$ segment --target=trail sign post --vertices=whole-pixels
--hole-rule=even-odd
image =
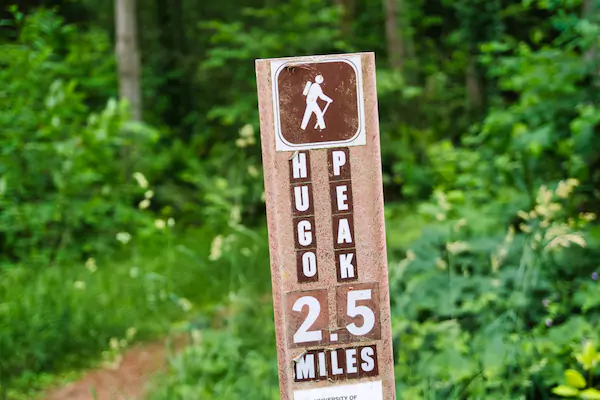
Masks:
[[[282,400],[391,400],[395,398],[388,281],[374,53],[352,54],[257,60],[256,65],[264,172],[281,395]]]

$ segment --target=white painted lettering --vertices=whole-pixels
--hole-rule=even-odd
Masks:
[[[354,253],[348,254],[339,254],[339,261],[340,275],[342,279],[355,278],[355,268],[352,264]]]
[[[340,218],[338,224],[338,232],[337,243],[339,244],[348,243],[352,243],[353,241],[349,223],[348,219],[344,218]]]
[[[297,211],[303,212],[308,210],[310,206],[309,197],[309,190],[308,186],[295,186],[294,189],[295,207]]]
[[[348,204],[346,202],[348,199],[346,192],[348,189],[347,185],[341,185],[336,187],[337,209],[340,211],[348,210],[349,208]]]
[[[357,349],[346,349],[346,373],[349,374],[357,373],[358,371],[357,364],[356,366],[357,361],[356,357],[357,353]]]
[[[361,366],[362,370],[366,372],[370,372],[374,370],[375,364],[375,362],[373,358],[374,352],[373,348],[369,347],[364,347],[361,351],[361,358],[363,362],[362,362]]]
[[[307,177],[308,173],[307,158],[305,153],[299,153],[293,158],[292,162],[293,178],[296,179],[302,179]]]
[[[296,371],[296,380],[313,379],[316,377],[315,372],[315,361],[314,354],[307,354],[295,363]]]
[[[315,276],[317,272],[316,255],[312,252],[307,252],[302,255],[302,260],[303,274],[307,277],[313,277]]]
[[[310,221],[305,220],[301,220],[298,224],[297,228],[298,232],[298,240],[300,245],[305,246],[312,244],[312,239],[313,239],[311,231],[311,225]]]
[[[327,376],[326,356],[324,352],[320,352],[322,353],[318,353],[319,373],[320,376],[323,377]]]
[[[334,176],[339,176],[341,173],[341,167],[345,165],[346,163],[346,154],[342,151],[334,151],[332,152],[332,156],[333,168]]]
[[[331,367],[332,375],[339,375],[343,373],[344,371],[343,369],[339,367],[337,351],[331,351],[330,358],[331,356]]]

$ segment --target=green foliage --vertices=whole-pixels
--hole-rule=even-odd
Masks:
[[[155,239],[133,240],[127,244],[132,254],[120,261],[105,257],[88,259],[85,263],[52,266],[41,271],[21,266],[4,271],[0,286],[0,348],[12,350],[4,353],[0,363],[0,376],[9,393],[31,393],[38,388],[37,374],[77,367],[87,366],[102,352],[106,353],[108,362],[133,340],[145,340],[168,332],[173,322],[186,318],[191,328],[204,327],[206,320],[229,293],[243,287],[258,292],[265,292],[269,284],[269,270],[264,268],[268,255],[263,233],[255,233],[251,236],[231,233],[223,246],[234,245],[225,249],[219,257],[214,256],[215,246],[205,239],[215,235],[211,228],[188,232],[185,240],[174,237],[170,227],[156,229]],[[210,275],[211,285],[206,285],[205,277]]]
[[[54,13],[41,11],[24,18],[18,27],[19,35],[15,42],[0,45],[0,76],[3,110],[0,114],[0,123],[3,127],[0,139],[0,263],[28,260],[33,263],[61,262],[71,255],[96,254],[110,250],[116,234],[121,231],[131,231],[149,221],[132,205],[144,193],[129,176],[134,168],[143,167],[142,160],[158,137],[155,131],[142,125],[129,122],[126,106],[111,99],[100,107],[92,107],[96,95],[106,95],[105,85],[114,83],[113,66],[108,38],[97,31],[82,33],[73,26],[64,24]],[[130,161],[118,162],[126,151],[130,152]]]
[[[587,341],[582,347],[581,351],[573,354],[584,370],[589,372],[589,383],[579,371],[572,369],[565,370],[564,374],[566,385],[559,385],[552,389],[552,393],[565,397],[575,397],[583,399],[600,399],[600,390],[593,387],[593,375],[595,368],[600,362],[600,358],[593,342]]]
[[[598,306],[582,308],[584,303],[597,299],[598,284],[590,277],[598,265],[591,251],[585,251],[590,216],[585,214],[571,219],[566,205],[573,189],[566,181],[560,183],[554,192],[542,187],[532,211],[519,211],[519,201],[500,214],[497,202],[481,208],[464,203],[459,196],[453,201],[439,191],[436,201],[423,207],[421,211],[436,221],[408,251],[404,260],[391,265],[391,278],[393,325],[397,355],[396,376],[400,398],[518,398],[536,393],[547,393],[545,385],[558,382],[561,367],[568,361],[570,346],[587,338],[597,338]],[[518,214],[525,222],[514,228],[511,214]],[[513,192],[511,197],[518,199],[519,195]]]
[[[126,104],[116,102],[116,70],[111,39],[112,15],[98,0],[62,2],[58,12],[32,8],[13,12],[0,47],[0,288],[0,377],[12,394],[38,385],[40,375],[119,353],[123,344],[167,331],[172,321],[185,318],[195,344],[171,361],[170,370],[157,381],[154,399],[278,399],[276,359],[269,286],[254,67],[254,58],[376,50],[381,131],[398,397],[402,399],[550,399],[556,396],[598,399],[597,343],[600,312],[599,270],[600,232],[596,216],[600,211],[598,19],[582,0],[446,1],[403,0],[399,21],[404,67],[390,67],[382,1],[281,0],[207,1],[147,2],[139,6],[144,73],[145,119],[161,129],[130,122]],[[191,225],[196,233],[180,239]]]
[[[223,326],[219,329],[209,329],[191,332],[195,342],[182,353],[171,360],[169,373],[158,380],[150,398],[154,400],[221,399],[225,400],[244,398],[277,400],[279,397],[274,326],[272,322],[272,309],[269,296],[258,300],[255,293],[245,291],[232,295],[221,314],[218,324]]]
[[[338,27],[339,9],[331,6],[324,0],[293,0],[282,4],[276,8],[244,8],[240,20],[233,22],[213,21],[205,22],[202,26],[213,31],[211,38],[213,46],[208,52],[208,57],[201,65],[201,70],[212,79],[224,80],[231,76],[231,72],[223,67],[233,62],[240,66],[231,80],[222,86],[215,105],[208,113],[208,118],[218,118],[224,125],[254,123],[258,123],[258,111],[256,105],[256,90],[254,64],[249,60],[271,57],[283,57],[293,55],[308,55],[323,52],[328,53],[347,49]],[[306,40],[305,34],[310,31],[310,40]]]
[[[428,170],[436,185],[432,202],[421,203],[420,212],[434,222],[409,249],[404,260],[391,266],[393,325],[397,356],[396,375],[399,397],[408,399],[485,398],[550,398],[551,387],[561,383],[574,347],[584,340],[598,340],[598,232],[595,211],[598,205],[598,176],[593,166],[598,157],[590,148],[598,147],[592,133],[597,127],[597,89],[585,82],[593,82],[598,63],[582,61],[582,54],[589,51],[590,40],[584,30],[564,21],[578,21],[571,8],[549,20],[558,28],[557,38],[543,44],[529,45],[512,41],[487,43],[482,48],[495,57],[483,57],[500,88],[516,96],[516,102],[498,98],[482,124],[463,136],[460,148],[447,141],[427,146],[434,167]],[[569,369],[568,377],[571,387],[559,385],[556,394],[579,395],[579,389],[588,388],[582,395],[592,399],[596,391]]]

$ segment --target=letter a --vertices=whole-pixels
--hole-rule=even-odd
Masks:
[[[349,223],[348,219],[344,218],[341,218],[338,223],[338,232],[337,243],[339,244],[348,243],[352,243],[353,241]]]

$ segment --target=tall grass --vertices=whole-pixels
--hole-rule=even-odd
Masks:
[[[168,333],[177,322],[190,320],[190,326],[204,325],[207,319],[229,294],[243,287],[253,287],[265,291],[270,283],[268,257],[265,234],[237,231],[224,238],[219,258],[215,256],[214,233],[206,228],[175,236],[169,236],[140,243],[131,242],[126,245],[120,260],[108,260],[101,257],[69,265],[57,265],[34,269],[24,265],[15,265],[0,272],[0,395],[27,398],[43,386],[42,377],[44,373],[51,373],[89,366],[101,359],[104,352],[107,356],[136,340],[145,340]]]

